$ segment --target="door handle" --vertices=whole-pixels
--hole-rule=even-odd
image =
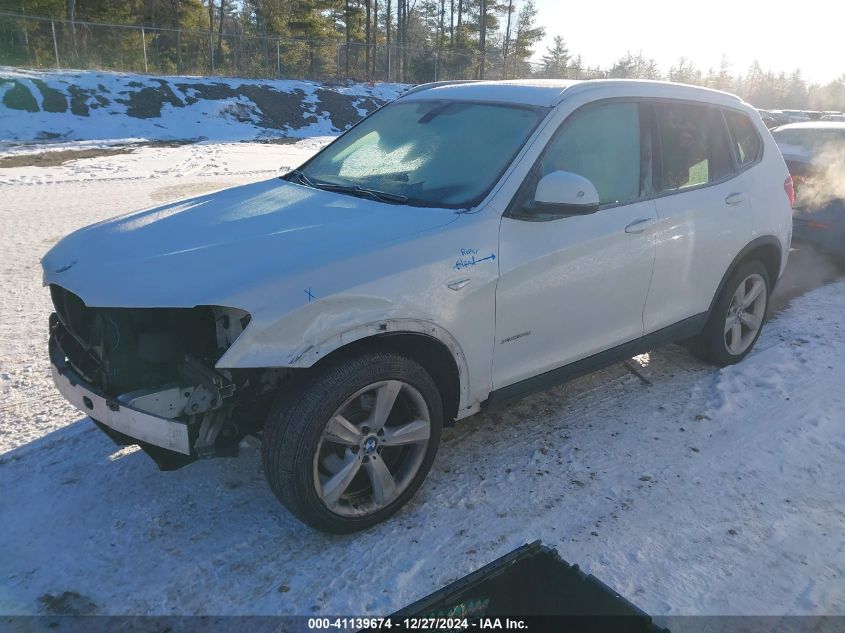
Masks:
[[[636,234],[641,233],[646,230],[646,228],[654,222],[654,218],[640,218],[635,220],[629,224],[624,229],[626,233],[631,234]]]
[[[734,206],[739,204],[745,201],[746,197],[744,193],[736,192],[732,193],[725,198],[725,203],[730,206]]]

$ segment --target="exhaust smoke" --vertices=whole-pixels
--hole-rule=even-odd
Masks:
[[[795,207],[806,213],[810,213],[824,209],[837,200],[845,200],[845,144],[839,143],[828,143],[814,154],[812,161],[806,168],[803,173],[797,173],[793,175],[796,196]]]

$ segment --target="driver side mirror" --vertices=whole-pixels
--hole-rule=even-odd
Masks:
[[[530,210],[535,213],[560,216],[592,214],[599,210],[600,205],[598,192],[590,180],[575,173],[564,171],[554,171],[541,178],[537,185],[533,201],[530,204]]]

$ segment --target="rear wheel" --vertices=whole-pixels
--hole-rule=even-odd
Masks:
[[[761,332],[768,306],[771,285],[767,269],[761,262],[755,260],[741,264],[729,278],[716,302],[703,332],[692,342],[691,350],[697,357],[717,365],[723,366],[739,362],[751,351]]]
[[[314,528],[333,533],[353,532],[378,523],[399,510],[413,495],[422,483],[435,457],[442,427],[442,403],[435,383],[422,367],[410,359],[389,352],[371,352],[339,360],[293,391],[281,395],[266,423],[263,441],[263,459],[266,476],[274,493],[295,516]]]

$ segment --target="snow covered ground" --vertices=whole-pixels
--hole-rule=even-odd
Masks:
[[[277,503],[264,482],[257,445],[251,441],[238,459],[199,462],[177,472],[161,473],[141,452],[117,448],[86,418],[62,402],[50,383],[46,353],[47,294],[40,284],[39,257],[60,237],[79,226],[171,199],[272,176],[280,164],[297,165],[325,140],[309,140],[289,145],[211,144],[136,149],[130,154],[89,159],[50,168],[25,167],[0,170],[0,588],[0,614],[28,614],[62,610],[110,614],[384,614],[413,601],[526,542],[541,539],[652,614],[845,614],[845,423],[845,281],[830,283],[795,299],[768,324],[754,353],[739,366],[718,370],[694,360],[680,346],[665,347],[498,410],[478,415],[447,431],[432,473],[414,500],[392,520],[358,535],[334,537],[307,530]]]
[[[272,143],[232,143],[204,142],[179,146],[118,145],[128,153],[115,156],[107,155],[81,160],[72,160],[49,169],[33,166],[0,169],[0,185],[48,185],[66,184],[118,182],[126,183],[146,180],[158,182],[181,183],[188,181],[196,184],[193,190],[208,190],[216,178],[233,179],[232,184],[272,177],[282,170],[286,171],[298,165],[334,138],[329,135],[299,140],[289,139]],[[59,144],[47,151],[77,151],[105,146],[90,143],[68,142]],[[178,198],[181,192],[177,186],[174,194],[153,189],[150,193],[152,202]],[[19,146],[7,152],[0,152],[0,156],[16,156],[34,151],[32,146]],[[121,212],[112,201],[103,202],[114,213]],[[220,186],[230,186],[228,179]],[[29,194],[40,195],[31,189]],[[96,213],[95,209],[82,212]]]

